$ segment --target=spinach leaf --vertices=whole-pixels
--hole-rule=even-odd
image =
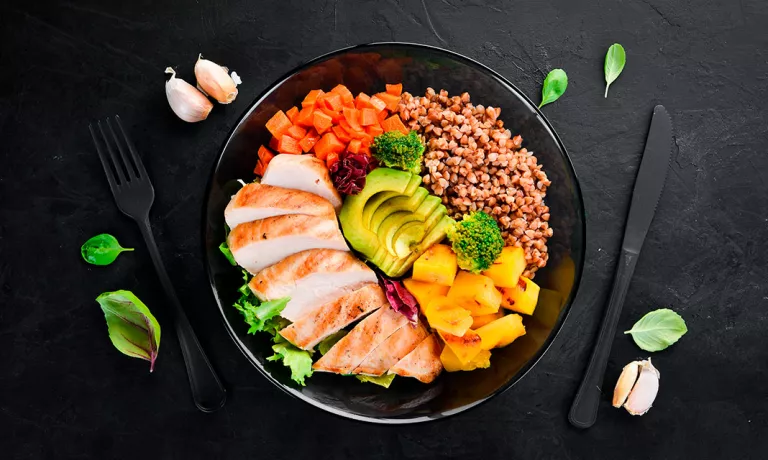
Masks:
[[[626,62],[626,58],[625,51],[622,45],[615,43],[609,47],[608,51],[605,57],[604,69],[606,85],[604,97],[607,98],[608,90],[611,84],[616,80],[623,70]]]
[[[553,69],[547,76],[544,81],[542,89],[542,101],[539,106],[540,109],[543,106],[559,99],[566,90],[568,82],[567,74],[561,69]]]
[[[360,375],[356,375],[357,379],[362,382],[366,383],[372,383],[381,386],[388,389],[396,375],[394,374],[385,374],[377,377],[376,376]]]
[[[291,369],[291,379],[303,386],[305,385],[305,378],[309,377],[313,374],[311,352],[302,350],[287,342],[281,342],[271,346],[275,354],[267,358],[268,361],[277,361],[282,360],[284,365]]]
[[[237,264],[230,249],[229,249],[227,244],[226,242],[222,242],[219,247],[219,249],[232,266],[236,266]]]
[[[631,330],[625,332],[625,334],[631,334],[634,341],[641,349],[651,352],[663,350],[676,342],[688,331],[685,322],[680,315],[669,309],[658,309],[647,314],[634,324]]]
[[[111,292],[105,292],[98,296],[96,300],[100,305],[105,315],[110,339],[115,347],[122,353],[132,357],[144,359],[150,362],[150,372],[152,372],[158,355],[161,335],[160,325],[144,303],[139,300],[131,291],[122,290]]]
[[[135,250],[132,248],[125,248],[121,247],[116,238],[109,234],[99,234],[86,241],[81,247],[81,254],[84,260],[89,263],[95,265],[103,266],[111,264],[121,252]]]

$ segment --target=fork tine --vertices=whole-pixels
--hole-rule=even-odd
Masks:
[[[142,161],[133,144],[131,140],[126,133],[122,125],[120,116],[115,114],[115,119],[120,130],[131,154],[131,157],[136,167],[140,178],[146,178],[147,174]]]
[[[119,162],[115,153],[110,144],[107,136],[102,126],[100,121],[98,121],[97,124],[102,135],[103,142],[106,146],[109,153],[109,157],[111,158],[111,163],[114,168],[116,172],[121,185],[127,182]]]
[[[109,118],[107,118],[106,123],[119,152],[122,159],[125,167],[125,171],[129,181],[137,179],[137,175],[136,170],[133,165],[129,159],[125,150],[122,144],[116,135],[111,122]]]
[[[102,148],[98,140],[94,129],[92,124],[89,124],[89,130],[92,136],[93,141],[107,178],[109,184],[111,189],[114,190],[117,186],[114,175],[109,165],[109,161],[106,157],[106,154]]]

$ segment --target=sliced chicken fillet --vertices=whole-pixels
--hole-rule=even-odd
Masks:
[[[370,353],[360,365],[351,372],[355,374],[365,374],[375,376],[380,376],[385,373],[401,359],[408,354],[420,344],[429,334],[424,326],[420,323],[415,325],[409,324],[399,329],[383,342],[371,353]]]
[[[324,217],[301,215],[283,215],[241,224],[234,228],[230,233],[227,240],[230,249],[236,262],[250,273],[255,274],[291,255],[308,249],[323,248],[345,251],[349,249],[340,231],[336,220]]]
[[[382,289],[376,284],[369,284],[364,287],[323,305],[311,314],[307,315],[280,331],[282,336],[300,348],[308,350],[312,348],[328,336],[340,330],[358,319],[383,306],[387,305],[387,300]]]
[[[423,383],[430,383],[435,380],[441,372],[443,368],[442,364],[440,360],[441,348],[440,344],[435,334],[431,334],[414,349],[389,369],[389,373],[393,373],[405,377],[413,377]]]
[[[329,201],[338,214],[341,208],[342,202],[341,197],[331,181],[328,170],[324,162],[311,155],[299,155],[281,154],[275,156],[270,162],[261,180],[262,184],[270,185],[305,191],[319,196]]]
[[[304,191],[256,183],[250,183],[241,188],[232,198],[225,210],[225,221],[231,230],[239,224],[281,215],[300,214],[318,216],[323,216],[331,218],[335,217],[335,210],[329,201],[317,195]]]
[[[258,273],[250,282],[249,287],[260,300],[272,300],[290,296],[290,301],[280,315],[294,322],[327,303],[335,300],[368,284],[377,282],[376,274],[370,268],[348,251],[325,249],[312,249],[293,254]]]
[[[312,366],[316,370],[344,374],[349,374],[374,350],[391,335],[409,323],[408,319],[403,315],[395,311],[387,304],[364,319],[359,323],[344,337],[338,342],[322,357]]]

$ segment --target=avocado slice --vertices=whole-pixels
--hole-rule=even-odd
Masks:
[[[387,168],[376,168],[367,175],[365,187],[356,195],[347,196],[339,216],[340,223],[345,237],[353,248],[363,254],[366,258],[371,259],[375,254],[380,245],[376,234],[363,225],[363,213],[365,205],[372,196],[380,192],[392,191],[402,195],[412,195],[418,186],[413,186],[414,182],[422,180],[417,176],[408,172]]]
[[[363,210],[362,223],[367,228],[371,228],[371,219],[382,203],[386,202],[392,198],[397,197],[402,195],[395,191],[386,191],[384,192],[379,192],[372,196],[365,205]]]
[[[414,197],[422,194],[426,196],[416,210],[411,209],[395,212],[386,217],[378,228],[370,228],[377,233],[380,241],[387,249],[392,256],[399,257],[407,257],[411,252],[400,253],[395,249],[396,241],[401,230],[405,225],[414,222],[418,222],[423,228],[425,222],[436,209],[441,206],[441,199],[435,196],[427,196],[428,192],[423,188],[419,188],[414,195]],[[383,205],[374,217],[374,221],[378,218],[379,214],[385,211],[384,207],[389,206],[389,203],[395,202],[396,198],[393,198]],[[420,238],[412,243],[421,242]],[[415,235],[412,230],[409,237]],[[428,232],[422,231],[422,237]]]
[[[422,241],[425,235],[424,223],[421,221],[414,221],[406,224],[401,227],[394,236],[391,245],[391,251],[395,253],[396,256],[401,258],[408,257],[412,252],[414,247]]]
[[[403,211],[413,213],[430,194],[424,187],[418,187],[412,196],[405,196],[403,195],[392,198],[382,203],[374,213],[370,221],[369,229],[374,232],[377,232],[381,225],[391,214]]]
[[[416,259],[427,249],[435,243],[424,246],[423,242],[413,248],[412,246],[412,253],[407,257],[403,258],[387,254],[378,266],[385,274],[396,273],[401,269],[400,264],[405,267],[402,273],[408,270]],[[445,206],[439,204],[427,218],[423,224],[425,231],[425,239],[436,236],[433,233],[438,224],[442,224],[447,212]],[[454,222],[448,216],[449,223]],[[441,241],[442,237],[436,241]],[[439,198],[435,197],[439,202]],[[416,254],[415,258],[412,254]]]
[[[444,215],[442,217],[430,232],[424,238],[418,246],[417,250],[414,250],[410,256],[404,259],[400,259],[386,270],[382,269],[386,275],[395,278],[404,275],[412,266],[415,261],[430,247],[440,242],[445,238],[448,228],[456,222],[448,216]]]

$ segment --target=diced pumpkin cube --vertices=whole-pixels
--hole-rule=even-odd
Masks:
[[[483,350],[489,350],[493,348],[498,348],[506,346],[513,342],[517,338],[525,335],[526,331],[522,321],[522,317],[517,314],[510,314],[491,322],[479,328],[475,331],[481,337]]]
[[[508,246],[503,248],[501,254],[489,269],[485,270],[482,274],[492,279],[496,287],[505,287],[510,288],[515,286],[526,267],[525,254],[523,248]]]
[[[456,302],[457,305],[470,311],[473,316],[478,316],[488,314],[496,313],[501,305],[502,296],[500,292],[495,288],[491,279],[485,276],[471,273],[464,271],[459,271],[447,295],[448,298]]]
[[[449,287],[415,280],[411,278],[408,278],[403,280],[404,285],[409,292],[414,296],[419,304],[423,308],[427,306],[433,298],[440,296],[444,296],[448,293]]]
[[[457,270],[457,262],[456,255],[448,245],[438,244],[432,246],[417,259],[413,266],[413,280],[435,283],[447,286],[451,286],[456,276]]]
[[[491,314],[475,316],[473,318],[473,322],[471,328],[475,330],[491,322],[504,316],[504,312],[501,309],[495,313]]]
[[[532,315],[537,304],[540,288],[536,283],[525,277],[521,276],[515,286],[511,288],[501,288],[502,300],[502,306],[507,309],[528,315]]]
[[[440,356],[440,359],[444,367],[447,372],[470,371],[480,368],[486,368],[490,367],[490,362],[491,352],[486,350],[482,350],[471,360],[467,363],[462,363],[457,356],[451,349],[451,347],[444,347]]]
[[[458,336],[438,331],[438,333],[445,343],[448,348],[455,354],[461,364],[465,365],[471,362],[482,350],[482,339],[476,332],[470,329],[462,336]]]
[[[422,309],[431,327],[439,331],[456,336],[464,336],[471,326],[473,321],[469,311],[465,309],[458,307],[444,296],[434,298]]]

